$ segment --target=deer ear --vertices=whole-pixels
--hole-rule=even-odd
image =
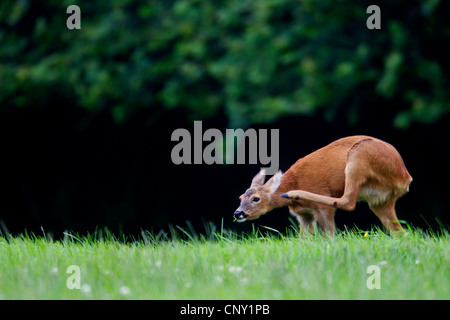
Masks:
[[[264,184],[265,176],[266,174],[265,169],[261,169],[259,173],[255,175],[256,176],[252,179],[251,186],[251,187],[259,185],[263,185]]]
[[[266,186],[270,188],[270,192],[273,193],[275,192],[280,185],[283,174],[281,170],[279,170],[274,176],[267,181]]]

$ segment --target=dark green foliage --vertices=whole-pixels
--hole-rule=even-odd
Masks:
[[[321,108],[326,119],[333,120],[338,112],[344,112],[351,124],[356,122],[363,107],[376,107],[380,103],[392,103],[392,122],[395,127],[406,128],[414,121],[432,122],[450,110],[449,91],[449,71],[450,27],[448,23],[448,4],[438,0],[416,1],[378,1],[382,15],[382,30],[367,30],[366,25],[368,2],[354,0],[342,1],[323,0],[309,1],[275,0],[254,1],[246,0],[208,1],[201,0],[149,1],[126,0],[72,1],[51,0],[45,1],[20,0],[0,2],[0,108],[23,107],[40,107],[50,104],[70,103],[95,112],[107,108],[118,123],[123,122],[134,109],[147,108],[162,110],[169,108],[184,108],[192,119],[203,119],[224,110],[231,126],[248,126],[254,123],[272,122],[281,116],[291,114],[311,115]],[[81,7],[81,30],[67,30],[66,25],[66,7],[75,3]]]

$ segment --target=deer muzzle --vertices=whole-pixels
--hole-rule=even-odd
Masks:
[[[235,221],[240,222],[244,222],[248,216],[248,214],[247,214],[243,211],[235,211],[233,215],[233,219],[234,217]]]

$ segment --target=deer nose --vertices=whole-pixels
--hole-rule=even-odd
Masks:
[[[244,219],[249,216],[246,213],[242,211],[237,211],[239,210],[235,211],[233,216],[234,216],[235,219]]]

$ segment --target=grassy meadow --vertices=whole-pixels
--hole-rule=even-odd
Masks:
[[[410,229],[405,237],[393,238],[379,230],[368,232],[347,231],[338,233],[333,239],[319,235],[300,237],[293,231],[282,235],[272,231],[256,231],[249,235],[237,235],[224,230],[203,236],[178,228],[178,237],[162,238],[146,232],[138,239],[127,239],[95,235],[82,238],[67,234],[64,240],[57,241],[48,238],[31,235],[0,237],[0,299],[450,299],[450,244],[448,232],[444,231],[434,233]],[[367,272],[368,266],[378,266],[380,289],[369,289],[366,283],[373,272]],[[78,278],[73,278],[77,274],[71,266],[78,268]]]

